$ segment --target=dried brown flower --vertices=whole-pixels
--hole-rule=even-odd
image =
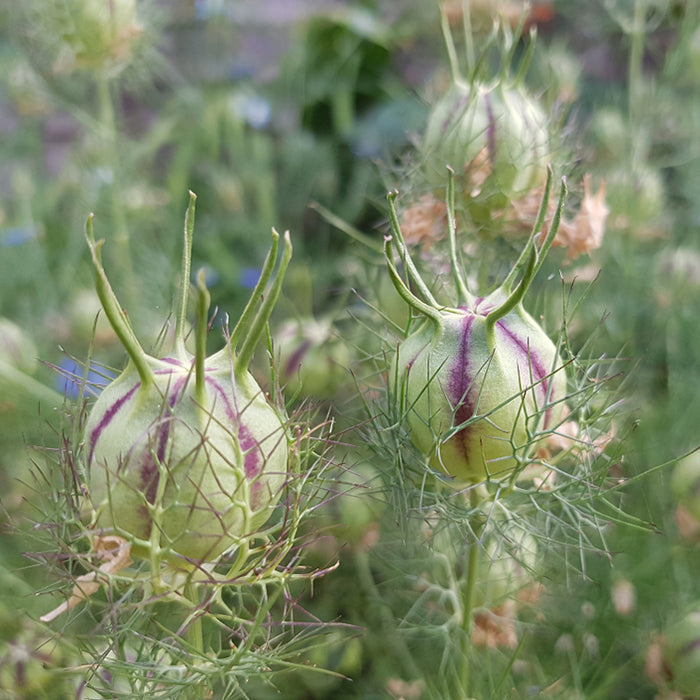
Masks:
[[[401,218],[401,230],[407,245],[419,245],[425,250],[429,250],[435,242],[444,237],[445,233],[447,210],[446,204],[431,195],[424,195],[417,203],[411,206],[404,211]]]

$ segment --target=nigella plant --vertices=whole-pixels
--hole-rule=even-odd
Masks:
[[[274,615],[287,616],[295,601],[286,589],[292,579],[318,577],[324,570],[300,570],[300,524],[322,492],[320,473],[328,464],[323,448],[326,425],[311,429],[301,416],[288,417],[273,378],[265,391],[248,370],[253,352],[267,334],[269,356],[273,356],[267,321],[279,295],[292,250],[288,233],[280,256],[280,236],[273,229],[272,244],[250,299],[218,352],[206,356],[210,298],[201,273],[197,279],[197,320],[190,338],[186,319],[196,196],[191,194],[186,217],[181,282],[173,347],[157,357],[144,352],[108,280],[100,255],[103,242],[94,239],[91,217],[86,228],[100,305],[129,357],[125,370],[102,390],[84,418],[77,442],[63,453],[68,508],[75,521],[62,512],[64,538],[61,545],[85,572],[72,576],[73,587],[64,603],[42,617],[42,622],[103,610],[106,592],[115,638],[104,640],[108,653],[95,642],[90,684],[107,692],[142,692],[150,686],[168,689],[168,697],[230,696],[237,691],[238,671],[249,676],[248,662],[270,669],[285,657],[287,645],[296,644],[295,623],[287,622],[275,633]],[[74,543],[88,540],[91,550],[78,555]],[[188,668],[188,683],[181,683],[182,668]],[[144,668],[160,667],[150,679]],[[162,614],[169,604],[181,612]],[[62,529],[53,524],[47,529],[58,534]],[[304,635],[309,635],[309,621],[303,622]],[[161,647],[164,637],[176,640]],[[130,658],[139,663],[123,665]]]
[[[387,267],[398,292],[418,315],[417,327],[399,344],[390,374],[392,392],[401,405],[398,412],[404,415],[412,441],[435,471],[461,482],[476,484],[491,478],[502,478],[522,470],[528,459],[532,436],[540,429],[558,425],[567,391],[566,374],[554,343],[521,303],[556,235],[558,220],[553,223],[544,240],[540,241],[549,185],[532,234],[521,255],[502,284],[485,296],[477,296],[468,289],[465,275],[456,257],[453,180],[450,176],[448,218],[452,272],[457,299],[455,304],[439,304],[418,272],[403,241],[391,197],[393,233],[385,242]],[[399,274],[393,257],[395,245],[408,273],[408,281],[417,289],[413,292]],[[565,191],[562,187],[558,213],[563,205]]]
[[[572,287],[562,287],[562,323],[555,333],[548,332],[549,320],[527,312],[534,281],[540,279],[562,215],[567,187],[563,180],[550,226],[546,225],[554,174],[548,167],[544,195],[527,241],[506,277],[490,289],[478,289],[475,275],[462,260],[456,238],[479,235],[455,217],[453,173],[448,171],[445,211],[449,249],[439,267],[411,253],[402,234],[395,191],[388,196],[391,233],[384,238],[384,256],[389,279],[409,310],[409,320],[394,337],[387,338],[377,364],[381,378],[363,398],[370,419],[361,427],[363,443],[374,453],[392,515],[383,525],[400,527],[386,548],[381,541],[372,552],[371,568],[405,572],[405,587],[393,585],[385,599],[399,623],[394,631],[404,640],[426,684],[426,697],[485,697],[493,695],[492,676],[482,670],[493,658],[479,656],[485,649],[504,648],[511,662],[521,650],[521,621],[532,613],[543,580],[569,572],[577,558],[585,568],[586,551],[605,551],[605,511],[614,511],[616,520],[626,520],[613,492],[621,487],[610,472],[619,454],[614,423],[614,359],[585,360],[586,344],[574,354],[566,326],[583,297]],[[434,273],[450,267],[450,278]],[[549,296],[556,295],[546,282],[542,286]],[[420,268],[432,269],[430,279]],[[503,667],[503,684],[510,671]]]

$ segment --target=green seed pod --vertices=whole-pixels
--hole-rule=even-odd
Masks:
[[[478,225],[489,219],[492,212],[505,208],[513,200],[523,196],[533,189],[542,187],[546,179],[548,161],[550,157],[549,138],[546,116],[537,102],[526,93],[523,88],[499,81],[494,85],[485,85],[474,81],[470,85],[457,80],[444,96],[439,100],[430,114],[422,145],[428,181],[437,187],[443,181],[446,165],[455,170],[458,188],[468,192],[467,205],[471,216]]]
[[[347,345],[337,334],[329,321],[306,318],[285,323],[274,336],[280,355],[280,382],[290,395],[300,392],[307,396],[323,399],[332,397],[344,381],[348,380],[348,367],[350,363],[350,356]]]
[[[0,363],[4,363],[17,370],[30,374],[36,369],[37,361],[37,350],[31,338],[14,322],[4,317],[0,317]]]
[[[185,350],[184,333],[195,195],[191,196],[187,219],[180,306],[174,352],[163,358],[150,357],[141,349],[106,278],[99,255],[101,242],[95,244],[89,221],[88,238],[96,271],[97,291],[108,319],[130,356],[126,370],[101,393],[87,420],[84,439],[90,494],[95,510],[94,527],[102,534],[117,534],[131,540],[134,555],[161,556],[171,561],[210,562],[255,533],[269,517],[287,478],[288,442],[283,413],[269,401],[248,371],[249,362],[277,297],[292,248],[287,235],[283,258],[273,279],[279,237],[276,233],[258,285],[224,349],[210,357],[205,357],[209,297],[201,273],[199,277],[199,317],[196,330],[194,357]]]
[[[678,503],[686,508],[696,520],[700,521],[700,451],[695,451],[681,460],[674,469],[671,481],[671,486],[672,492]]]
[[[532,572],[536,566],[538,554],[536,539],[520,523],[508,522],[502,524],[490,537],[483,552],[479,568],[479,574],[475,589],[474,605],[480,607],[493,607],[501,604],[506,600],[515,598],[520,590],[532,582]]]
[[[464,481],[479,482],[489,474],[499,477],[512,471],[516,464],[515,452],[528,443],[528,433],[557,424],[561,413],[559,401],[566,395],[566,378],[554,344],[542,329],[525,310],[519,307],[492,324],[488,315],[505,302],[502,294],[477,300],[474,305],[441,310],[439,322],[427,321],[400,345],[396,357],[395,372],[404,378],[405,400],[408,407],[407,421],[413,442],[421,452],[430,456],[430,465],[435,469]]]
[[[450,178],[450,245],[458,304],[444,307],[435,300],[413,265],[403,242],[394,211],[392,218],[394,233],[416,293],[410,291],[399,275],[394,264],[390,237],[386,242],[386,260],[397,290],[424,319],[398,346],[389,380],[390,391],[399,403],[399,415],[404,416],[412,441],[434,470],[464,482],[477,483],[491,476],[501,478],[512,472],[525,457],[533,442],[531,435],[556,425],[560,419],[566,391],[566,377],[556,347],[541,327],[524,309],[521,302],[555,235],[563,201],[563,188],[556,219],[541,248],[535,248],[535,239],[541,227],[549,193],[550,179],[533,235],[510,274],[499,288],[484,298],[475,298],[469,291],[456,259],[452,182]],[[514,288],[516,279],[522,272],[519,284]]]
[[[677,622],[673,624],[666,630],[665,639],[664,659],[671,672],[673,688],[685,697],[697,699],[700,688],[700,609],[690,612]]]

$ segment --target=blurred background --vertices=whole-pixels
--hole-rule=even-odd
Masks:
[[[76,697],[74,638],[59,639],[36,621],[47,605],[36,593],[50,582],[31,554],[43,546],[47,512],[37,513],[37,495],[51,489],[54,479],[36,465],[66,447],[75,407],[124,367],[124,353],[99,312],[84,230],[91,211],[112,283],[146,349],[156,344],[171,310],[180,263],[182,222],[189,189],[198,195],[193,271],[204,267],[214,306],[234,319],[248,297],[266,253],[270,228],[291,231],[295,252],[271,334],[294,344],[312,326],[319,376],[308,377],[290,403],[309,393],[347,428],[358,418],[348,372],[376,348],[352,328],[374,306],[390,315],[381,287],[381,241],[387,227],[386,193],[395,188],[415,203],[428,189],[415,175],[421,164],[420,143],[433,106],[452,78],[438,4],[430,0],[80,0],[30,0],[0,4],[0,551],[0,695],[10,698]],[[551,585],[530,619],[522,669],[511,650],[493,649],[495,674],[512,673],[507,686],[490,688],[490,697],[640,698],[698,696],[677,688],[656,655],[665,628],[700,604],[700,536],[697,473],[673,486],[674,461],[700,444],[700,9],[694,0],[542,0],[526,7],[516,0],[443,2],[443,19],[462,43],[464,5],[469,5],[473,49],[486,45],[496,17],[509,29],[515,65],[526,54],[531,30],[538,34],[523,81],[550,119],[552,158],[558,176],[568,176],[571,220],[585,199],[582,180],[588,174],[595,192],[604,183],[606,219],[600,244],[576,256],[555,248],[548,279],[586,285],[587,292],[569,329],[573,341],[597,358],[614,358],[622,373],[616,401],[608,409],[625,441],[620,463],[612,466],[624,484],[625,524],[606,523],[606,553],[594,552],[570,571],[550,571]],[[427,698],[425,684],[399,649],[365,578],[390,585],[395,561],[373,553],[383,509],[354,496],[336,501],[330,514],[340,566],[316,585],[312,606],[320,618],[341,620],[366,631],[313,651],[313,662],[338,674],[311,678],[293,675],[283,691],[262,686],[252,697]],[[490,261],[492,277],[500,271],[500,251]],[[57,497],[52,517],[60,524],[62,506]],[[221,345],[220,333],[211,333],[212,348]]]

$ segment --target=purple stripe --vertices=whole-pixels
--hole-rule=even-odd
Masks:
[[[549,389],[548,369],[540,358],[530,345],[528,338],[524,339],[519,337],[507,328],[503,321],[498,321],[496,325],[518,349],[522,355],[527,359],[530,372],[526,378],[526,383],[525,388],[529,387],[532,379],[532,384],[538,384],[531,389],[541,392],[541,397],[543,404],[546,402]],[[545,411],[545,428],[549,420],[551,408]]]
[[[469,373],[470,369],[468,356],[469,351],[471,328],[475,317],[470,314],[463,317],[461,337],[457,359],[450,372],[447,390],[448,399],[455,410],[454,419],[455,425],[459,425],[470,419],[474,414],[475,407],[471,395],[472,378]],[[470,428],[464,427],[455,436],[455,441],[458,445],[466,462],[469,458],[469,436]]]
[[[88,465],[92,464],[93,455],[97,441],[104,430],[125,404],[135,393],[140,387],[142,383],[138,383],[124,395],[114,402],[111,407],[107,410],[91,433],[89,442],[90,446],[88,461]]]
[[[307,339],[301,343],[299,347],[289,358],[285,365],[285,372],[287,376],[291,376],[297,373],[303,358],[312,345],[311,339]]]
[[[156,437],[156,451],[155,460],[151,450],[144,451],[144,458],[139,473],[141,490],[144,494],[147,502],[153,504],[155,501],[160,475],[159,465],[162,465],[165,459],[167,446],[170,434],[173,417],[171,411],[180,398],[187,379],[187,376],[180,376],[176,381],[167,398],[168,415],[160,417]]]
[[[448,131],[458,128],[454,121],[455,119],[461,119],[467,105],[472,97],[471,92],[467,92],[462,95],[443,122],[441,129],[442,135],[448,135]]]
[[[491,165],[494,166],[496,157],[496,123],[492,105],[488,93],[484,95],[488,119],[487,140],[488,155]]]
[[[175,358],[165,357],[167,358],[162,358],[161,361],[170,364],[180,367],[184,367],[185,366],[181,361],[176,358]]]
[[[244,455],[244,467],[245,475],[249,480],[254,478],[260,474],[262,470],[261,456],[258,442],[248,429],[240,420],[240,415],[234,409],[226,393],[221,385],[211,377],[206,377],[206,383],[213,387],[224,403],[224,410],[232,426],[238,425],[238,432],[237,437],[240,448]]]

